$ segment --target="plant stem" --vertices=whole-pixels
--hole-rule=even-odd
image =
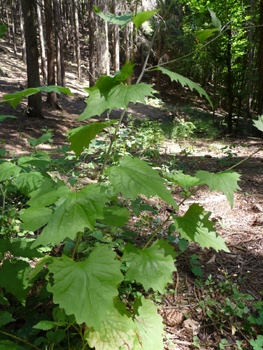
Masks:
[[[4,193],[2,185],[0,185],[0,189],[2,193],[3,198],[2,211],[2,215],[4,215],[5,205],[5,193]]]
[[[37,347],[30,343],[26,340],[13,335],[5,332],[4,331],[0,331],[0,333],[1,333],[5,335],[9,336],[19,341],[21,341],[25,343],[25,344],[30,346],[34,348],[34,349],[41,350],[41,349]]]
[[[110,153],[114,142],[116,138],[118,132],[120,128],[124,115],[126,111],[127,110],[123,110],[123,111],[117,125],[115,129],[115,131],[111,139],[111,141],[106,155],[101,171],[101,175],[99,176],[102,176],[104,172],[105,168],[106,167],[109,156]]]
[[[75,243],[71,258],[74,259],[75,254],[81,238],[82,236],[82,232],[78,232],[77,239]]]
[[[262,150],[263,150],[263,147],[261,147],[247,157],[234,165],[231,167],[227,169],[227,171],[231,170],[238,166],[249,159],[255,154]]]

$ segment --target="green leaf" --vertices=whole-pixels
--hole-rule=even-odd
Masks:
[[[77,193],[69,191],[67,194],[61,196],[55,204],[56,206],[55,210],[47,225],[32,245],[32,248],[42,244],[43,246],[51,242],[58,244],[64,240],[67,237],[74,240],[78,231],[84,232],[85,228],[93,229],[95,220],[99,219],[103,219],[103,209],[105,204],[108,200],[105,193],[105,187],[101,184],[90,184]]]
[[[120,16],[116,16],[116,15],[110,13],[109,15],[104,14],[104,13],[97,8],[98,7],[93,6],[93,8],[97,15],[103,19],[105,21],[110,22],[110,23],[119,25],[122,27],[123,27],[132,20],[132,13],[127,13]]]
[[[126,277],[129,281],[135,280],[143,285],[143,286],[147,292],[150,288],[157,290],[162,294],[164,294],[167,284],[172,282],[172,274],[176,269],[174,264],[176,255],[178,255],[174,252],[174,248],[162,239],[154,242],[152,246],[144,250],[141,250],[128,243],[125,248],[122,260],[127,262],[129,267],[129,271]]]
[[[122,226],[126,224],[129,220],[130,213],[128,209],[124,207],[115,206],[111,206],[109,207],[105,207],[103,211],[104,218],[99,221],[109,226]]]
[[[184,239],[180,238],[178,244],[178,246],[181,252],[184,252],[187,248],[188,246],[188,242]]]
[[[253,123],[255,127],[259,130],[263,132],[263,114],[262,116],[258,116],[258,120],[256,122],[254,119]]]
[[[8,161],[4,162],[5,163],[0,164],[0,181],[4,181],[9,179],[11,176],[15,176],[19,174],[21,172],[21,168],[15,165]]]
[[[0,311],[0,327],[13,321],[15,321],[14,317],[13,319],[10,313],[6,311]]]
[[[56,326],[60,326],[65,327],[66,325],[66,323],[64,322],[51,321],[45,320],[41,320],[43,321],[39,321],[35,326],[34,324],[33,328],[38,329],[40,329],[46,331],[55,328]]]
[[[115,260],[116,254],[109,250],[107,246],[99,246],[90,254],[89,258],[84,261],[76,262],[69,258],[63,255],[62,257],[54,259],[54,262],[48,266],[51,273],[53,273],[54,284],[47,287],[48,291],[53,293],[53,302],[59,304],[60,308],[64,308],[66,315],[74,314],[77,323],[86,323],[88,327],[94,327],[95,330],[100,331],[102,323],[110,312],[114,312],[113,298],[118,295],[118,286],[124,278],[120,271],[121,261]]]
[[[75,152],[77,158],[82,152],[83,152],[85,148],[89,148],[89,145],[92,139],[94,139],[96,135],[104,129],[104,128],[109,126],[108,122],[97,122],[90,124],[86,125],[73,129],[68,132],[68,136],[67,140],[71,142],[71,144],[70,148]]]
[[[20,218],[23,222],[21,226],[21,229],[35,231],[40,228],[46,225],[50,220],[53,214],[53,210],[49,208],[29,207],[31,208],[24,209],[20,211]]]
[[[170,77],[171,81],[178,81],[183,87],[187,85],[191,90],[192,92],[194,88],[195,89],[199,92],[201,98],[204,95],[209,102],[212,108],[213,108],[213,105],[209,97],[203,88],[201,88],[198,84],[183,76],[177,73],[171,71],[165,68],[161,67],[158,67],[152,70],[160,70],[165,74],[166,74]]]
[[[0,286],[6,290],[6,292],[11,293],[24,305],[26,300],[27,295],[30,289],[31,284],[29,283],[28,276],[31,269],[30,265],[26,262],[21,260],[14,260],[8,259],[10,260],[4,260],[2,267],[0,271]],[[9,277],[12,276],[12,278]]]
[[[221,23],[221,22],[217,17],[214,11],[212,10],[208,7],[209,13],[210,11],[210,17],[211,15],[213,25],[217,28],[217,30],[221,31],[222,26]]]
[[[136,16],[132,18],[133,23],[137,26],[137,29],[139,29],[139,28],[142,24],[153,16],[161,10],[159,8],[158,10],[146,11],[140,12],[142,13],[137,13],[137,15]]]
[[[207,247],[207,248],[211,247],[215,249],[216,251],[220,250],[229,251],[225,244],[224,240],[216,234],[216,231],[214,227],[214,223],[208,220],[211,213],[204,211],[203,207],[196,203],[195,203],[190,206],[188,210],[183,217],[174,217],[174,221],[176,226],[176,230],[180,232],[181,238],[185,238],[189,241],[198,242],[202,248]]]
[[[255,339],[257,340],[253,340],[253,339],[249,341],[251,346],[253,347],[253,350],[262,350],[263,346],[263,336],[261,335],[257,335],[259,336]]]
[[[219,191],[223,191],[223,192],[227,198],[232,209],[233,207],[234,195],[234,191],[238,190],[242,190],[241,189],[236,182],[240,180],[240,175],[237,173],[233,171],[225,171],[215,174],[204,171],[199,171],[196,173],[196,177],[200,180],[199,185],[206,184],[210,187],[210,191],[216,190]]]
[[[7,118],[18,118],[15,116],[5,115],[1,115],[0,117],[0,121],[3,121]]]
[[[17,108],[16,107],[22,100],[24,98],[37,93],[41,91],[49,92],[54,91],[57,93],[64,92],[62,93],[68,94],[74,96],[70,91],[68,88],[57,86],[45,86],[43,87],[29,88],[21,91],[17,91],[17,92],[11,94],[7,94],[3,96],[4,100],[10,104],[13,108]]]
[[[23,348],[21,347],[16,343],[9,340],[6,340],[0,339],[0,350],[22,350]]]
[[[0,38],[3,38],[3,36],[7,30],[7,28],[5,24],[1,24],[0,27]]]
[[[137,328],[131,317],[131,313],[126,310],[125,304],[118,300],[115,303],[115,309],[107,315],[105,320],[103,320],[99,333],[92,328],[88,330],[84,337],[88,342],[90,348],[96,348],[96,350],[108,350],[123,349],[134,349],[135,345],[138,344],[138,339],[136,333]]]
[[[30,173],[22,173],[17,176],[14,182],[14,184],[20,192],[26,196],[28,196],[30,192],[32,192],[37,189],[44,180],[44,179],[43,175],[39,172],[35,171],[31,171]]]
[[[176,209],[179,209],[173,198],[171,194],[165,187],[163,183],[163,179],[159,175],[158,171],[154,170],[150,167],[143,161],[137,158],[133,158],[125,155],[120,165],[120,167],[114,166],[106,169],[106,171],[109,175],[109,179],[113,186],[115,192],[122,192],[123,195],[134,200],[138,194],[143,194],[148,197],[157,195],[165,201]]]
[[[54,181],[50,178],[45,178],[45,180],[44,181],[36,191],[30,193],[30,195],[31,199],[25,204],[32,206],[30,207],[42,207],[50,205],[54,203],[58,198],[71,192],[69,188],[68,188],[63,180],[59,180],[56,182]]]
[[[11,241],[8,239],[1,239],[0,250],[2,254],[9,251],[14,257],[23,257],[28,258],[30,259],[43,257],[43,254],[39,252],[35,249],[31,249],[30,246],[32,243],[32,239],[29,239],[25,237],[23,238],[15,238],[15,239]]]
[[[143,350],[163,350],[163,328],[164,326],[162,322],[163,320],[161,316],[157,312],[157,307],[153,304],[151,300],[142,298],[136,300],[135,305],[134,303],[135,322],[138,328],[139,341],[141,344]]]
[[[182,173],[178,173],[180,174],[165,174],[165,176],[167,179],[180,186],[185,190],[186,190],[190,187],[197,185],[199,183],[199,179],[195,177],[189,176],[191,175],[186,175]]]
[[[219,30],[216,28],[211,28],[213,29],[209,29],[201,30],[196,32],[196,36],[200,43],[202,43],[207,39],[213,35]]]
[[[21,166],[29,165],[37,167],[44,167],[51,163],[51,159],[47,153],[43,151],[39,151],[35,153],[31,156],[25,156],[19,157],[17,163]]]
[[[140,83],[135,85],[121,85],[119,84],[110,89],[107,93],[102,94],[100,90],[96,85],[90,89],[85,89],[89,91],[89,98],[84,102],[87,102],[87,106],[83,113],[78,117],[78,121],[82,121],[90,118],[95,115],[100,115],[106,110],[110,111],[115,108],[121,108],[128,109],[128,103],[131,101],[135,103],[139,101],[145,104],[145,96],[153,96],[154,91],[151,85]]]
[[[36,139],[27,139],[27,140],[29,143],[31,147],[35,147],[39,145],[44,143],[52,138],[52,133],[47,133],[43,134],[40,138]]]

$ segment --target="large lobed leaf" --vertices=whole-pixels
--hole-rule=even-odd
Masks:
[[[59,258],[53,259],[54,262],[48,266],[49,271],[53,274],[54,284],[47,287],[48,291],[53,293],[53,302],[59,304],[60,308],[64,308],[67,315],[74,314],[77,323],[86,323],[88,327],[94,327],[95,330],[100,331],[104,321],[111,312],[115,313],[113,298],[118,295],[118,285],[123,281],[123,276],[120,270],[121,262],[115,259],[116,254],[106,246],[99,246],[90,254],[89,258],[84,261],[76,262],[64,255]]]
[[[220,250],[229,251],[225,244],[224,240],[219,236],[216,233],[213,222],[209,221],[210,212],[205,211],[203,207],[196,203],[195,203],[190,206],[188,210],[183,217],[174,217],[175,227],[176,225],[176,231],[179,231],[181,238],[185,238],[189,241],[198,242],[202,248],[207,247],[205,248],[213,247],[216,251]]]
[[[96,122],[98,123],[94,123],[86,125],[73,129],[68,132],[68,136],[67,140],[71,142],[71,144],[70,148],[75,152],[77,158],[82,152],[83,152],[85,148],[89,148],[89,145],[92,139],[94,139],[97,134],[102,131],[105,127],[109,126],[109,122]]]
[[[15,165],[8,161],[6,161],[0,164],[0,181],[3,181],[8,180],[11,176],[15,176],[19,174],[20,173],[22,169],[19,167]]]
[[[138,328],[139,341],[143,350],[163,350],[163,337],[162,335],[164,326],[162,322],[163,320],[161,316],[157,312],[157,308],[150,299],[141,298],[136,300],[134,307],[135,318],[135,322]],[[134,350],[140,349],[136,347]]]
[[[226,171],[220,172],[215,174],[204,171],[198,171],[195,176],[199,179],[199,183],[200,185],[205,184],[209,185],[210,191],[216,190],[219,191],[223,191],[223,192],[227,198],[232,209],[234,202],[234,192],[237,190],[241,190],[237,183],[240,179],[240,175],[237,173],[233,171]]]
[[[78,120],[81,121],[88,119],[95,115],[101,115],[104,111],[108,110],[110,111],[115,108],[122,108],[127,109],[128,105],[131,101],[135,103],[139,101],[145,104],[145,96],[153,96],[154,91],[151,85],[141,83],[134,85],[123,85],[119,84],[114,86],[107,91],[102,92],[96,85],[90,89],[86,89],[89,93],[89,98],[86,100],[87,106],[83,113],[78,117]]]
[[[89,329],[84,336],[88,343],[91,348],[95,348],[97,350],[109,350],[122,349],[122,347],[135,350],[139,344],[138,339],[136,333],[137,328],[131,317],[131,313],[126,310],[126,305],[117,299],[114,303],[115,309],[107,314],[105,318],[102,322],[101,328],[99,332],[94,330],[93,327]]]
[[[113,186],[115,192],[121,192],[124,196],[135,200],[138,194],[143,194],[148,197],[157,195],[165,201],[176,209],[179,209],[173,198],[171,194],[165,187],[163,183],[163,179],[159,175],[158,171],[154,170],[150,167],[143,161],[137,158],[133,158],[125,155],[119,167],[115,166],[106,169],[106,171],[109,175],[109,179]]]
[[[157,290],[162,294],[164,294],[166,285],[172,282],[172,274],[176,269],[174,263],[176,254],[173,247],[169,245],[170,244],[162,239],[154,242],[152,246],[144,250],[141,250],[128,243],[125,248],[122,260],[127,262],[129,267],[128,275],[125,277],[131,281],[135,280],[143,285],[143,286],[147,292],[151,288]]]
[[[253,123],[255,127],[259,130],[263,132],[263,115],[259,116],[258,115],[258,120],[254,120]]]
[[[36,240],[32,245],[32,248],[37,247],[39,245],[45,245],[51,242],[58,244],[67,237],[74,239],[78,231],[84,232],[85,228],[93,229],[95,220],[103,218],[103,209],[108,199],[105,193],[105,187],[100,184],[90,184],[77,193],[69,191],[64,195],[61,196],[55,204],[56,206],[53,214],[50,219],[47,212],[48,223]],[[30,220],[28,224],[32,224]],[[24,222],[25,228],[27,226]]]
[[[31,269],[30,265],[26,262],[21,260],[14,260],[8,259],[10,260],[4,260],[0,272],[0,286],[6,290],[6,292],[11,293],[24,305],[26,300],[27,295],[31,287],[31,284],[27,278]]]
[[[199,92],[200,96],[205,96],[206,98],[209,102],[212,108],[213,108],[213,105],[209,97],[203,88],[201,88],[198,84],[183,76],[177,73],[171,71],[165,68],[159,66],[153,70],[160,70],[165,74],[166,74],[170,77],[171,81],[178,81],[183,87],[187,85],[191,90],[192,92],[194,88],[195,89]]]

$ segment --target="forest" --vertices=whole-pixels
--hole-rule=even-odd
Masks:
[[[53,350],[57,349],[134,350],[168,350],[211,349],[263,350],[263,142],[263,0],[188,0],[21,0],[0,0],[0,303],[0,350]]]

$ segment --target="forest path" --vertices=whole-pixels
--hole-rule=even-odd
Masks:
[[[156,299],[166,320],[170,318],[171,322],[167,322],[166,332],[170,335],[170,341],[166,342],[165,349],[190,349],[193,342],[193,335],[198,335],[202,344],[200,349],[214,349],[222,338],[226,338],[230,347],[236,347],[235,341],[240,339],[240,334],[232,331],[221,333],[218,324],[208,326],[207,314],[197,305],[211,294],[208,289],[213,286],[214,301],[221,302],[222,297],[215,287],[221,281],[227,281],[239,286],[240,293],[247,293],[253,296],[257,300],[262,300],[263,280],[263,156],[261,151],[236,169],[241,174],[240,191],[236,192],[234,206],[232,210],[222,193],[211,192],[205,187],[180,207],[179,215],[183,215],[193,202],[199,202],[208,211],[212,212],[211,218],[216,224],[219,233],[226,241],[231,253],[216,252],[212,249],[201,249],[197,244],[191,243],[185,254],[178,257],[177,264],[178,274],[175,274],[175,282],[166,295]],[[22,102],[15,111],[6,104],[1,104],[0,115],[15,115],[17,119],[8,118],[0,124],[0,138],[2,142],[1,147],[9,151],[8,158],[25,154],[32,151],[26,138],[39,138],[43,133],[40,129],[51,129],[54,134],[52,145],[48,144],[41,145],[37,149],[50,150],[67,143],[64,136],[67,131],[81,125],[76,119],[85,107],[85,91],[81,88],[88,86],[86,82],[80,83],[76,78],[76,66],[71,64],[66,67],[67,75],[67,85],[77,97],[65,96],[59,102],[62,107],[61,111],[54,110],[43,102],[44,119],[31,119],[21,114],[26,107],[26,101]],[[151,160],[159,164],[168,164],[171,160],[175,160],[174,166],[186,173],[194,174],[198,170],[203,170],[215,172],[225,170],[239,159],[244,159],[259,147],[260,140],[243,138],[208,140],[200,138],[180,141],[167,140],[158,159]],[[0,41],[0,46],[5,46],[5,51],[1,51],[1,68],[8,75],[0,77],[0,96],[17,91],[21,85],[26,88],[26,67],[19,57],[15,57],[11,51],[11,47],[5,42]],[[169,113],[160,107],[139,105],[130,107],[128,112],[136,117],[169,120]],[[193,254],[198,254],[205,279],[212,281],[210,287],[203,285],[198,287],[195,277],[192,273],[188,257]],[[166,218],[168,208],[164,204],[157,218],[161,220]],[[181,201],[180,188],[175,187],[173,192],[176,202]],[[149,227],[140,228],[140,234],[147,236],[149,232]],[[118,117],[120,112],[114,111],[114,118]],[[186,313],[190,316],[187,320],[182,314]],[[134,226],[139,218],[133,218]],[[232,156],[227,158],[227,149]],[[189,105],[189,98],[184,104]],[[175,242],[175,249],[179,249]]]

